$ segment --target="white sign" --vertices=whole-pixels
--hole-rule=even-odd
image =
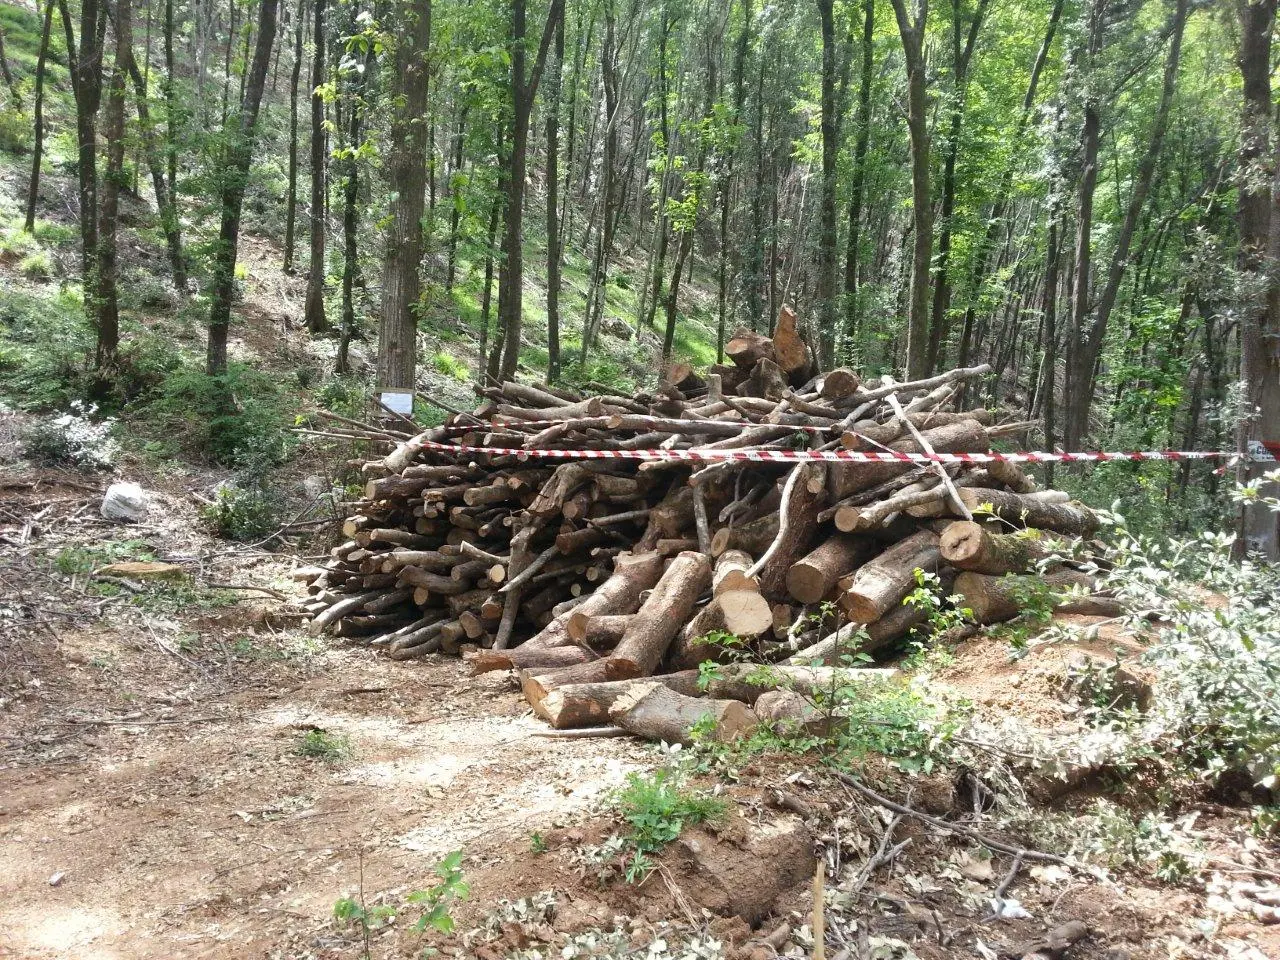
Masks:
[[[414,394],[410,391],[383,391],[380,396],[380,400],[383,406],[395,413],[407,416],[411,416],[413,412]]]

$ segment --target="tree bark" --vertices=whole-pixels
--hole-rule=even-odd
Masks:
[[[505,259],[499,274],[499,322],[502,353],[497,373],[500,380],[512,379],[518,364],[523,324],[523,206],[527,161],[529,126],[534,100],[551,41],[564,11],[564,0],[551,0],[537,56],[531,68],[526,71],[526,0],[510,0],[511,22],[510,46],[512,115],[509,131],[511,147],[507,177],[503,252]]]
[[[425,205],[426,171],[422,159],[428,89],[427,53],[431,37],[431,3],[402,0],[397,4],[402,34],[395,51],[392,81],[394,110],[390,138],[392,146],[388,160],[388,182],[392,198],[383,264],[377,381],[378,390],[414,390],[416,383],[416,306],[419,299],[422,240],[421,222]]]
[[[867,154],[869,149],[871,100],[873,73],[875,0],[863,0],[863,23],[858,106],[855,122],[856,129],[848,219],[848,233],[845,262],[844,289],[844,335],[851,341],[856,337],[859,313],[858,295],[861,235]]]
[[[115,366],[119,340],[118,266],[117,232],[119,209],[119,194],[124,176],[123,169],[125,148],[124,133],[125,101],[127,64],[132,60],[132,0],[116,0],[114,11],[116,41],[115,60],[108,89],[107,113],[104,133],[107,144],[107,163],[99,216],[98,284],[96,293],[99,300],[99,319],[96,360],[99,370]]]
[[[647,739],[671,743],[690,744],[693,740],[695,731],[717,742],[727,742],[750,734],[759,723],[751,709],[737,700],[720,700],[690,697],[677,692],[660,682],[652,681],[646,684],[637,684],[616,699],[609,709],[610,718],[629,732]]]
[[[820,218],[816,293],[821,367],[830,367],[834,361],[837,310],[836,297],[836,262],[838,235],[836,211],[837,159],[839,150],[836,93],[837,58],[833,0],[817,0],[821,30],[822,57],[820,107],[821,171]]]
[[[162,159],[155,138],[155,132],[149,110],[146,78],[139,69],[135,58],[131,56],[127,65],[135,87],[136,106],[146,159],[151,177],[158,212],[166,239],[166,245],[175,288],[184,293],[187,289],[186,267],[181,242],[179,216],[174,199],[169,193]]]
[[[243,199],[253,153],[257,119],[276,31],[277,0],[261,0],[256,43],[239,118],[234,128],[222,179],[221,205],[222,215],[219,240],[213,263],[213,287],[210,310],[207,371],[210,376],[225,374],[227,359],[227,342]]]
[[[686,621],[699,595],[711,586],[711,563],[705,555],[685,551],[677,556],[657,583],[649,597],[641,606],[614,652],[612,657],[633,666],[637,675],[648,675],[654,671],[670,644]]]
[[[1244,415],[1237,429],[1238,452],[1245,455],[1252,440],[1268,443],[1273,454],[1280,450],[1280,310],[1277,301],[1280,267],[1280,219],[1273,208],[1277,198],[1275,145],[1273,141],[1270,72],[1271,45],[1277,6],[1275,0],[1237,0],[1241,28],[1238,63],[1243,83],[1242,136],[1238,162],[1243,173],[1237,215],[1240,237],[1238,266],[1245,278],[1240,330],[1241,374],[1245,397]],[[1272,561],[1280,560],[1280,515],[1261,502],[1242,507],[1238,526],[1237,555],[1253,551]],[[1242,461],[1237,470],[1237,480],[1245,484],[1262,474],[1265,466]],[[1280,497],[1275,485],[1262,485],[1261,493]]]
[[[325,82],[326,61],[325,12],[325,0],[314,0],[313,57],[310,85],[312,91],[311,106],[310,169],[311,182],[309,216],[310,226],[310,249],[309,270],[304,313],[304,319],[307,330],[314,334],[324,332],[329,327],[325,313],[325,289],[326,269],[325,252],[326,230],[326,198],[325,102],[318,88]]]
[[[546,142],[547,146],[546,177],[547,290],[546,301],[547,319],[548,381],[554,383],[559,379],[561,370],[560,343],[560,317],[559,302],[562,272],[562,256],[559,213],[559,137],[562,76],[565,40],[564,17],[556,26],[554,56],[549,68],[546,114]]]
[[[304,30],[307,18],[305,0],[298,0],[294,15],[295,20],[294,49],[290,85],[289,145],[286,202],[286,222],[284,242],[283,271],[290,276],[295,272],[293,261],[294,257],[296,222],[298,158],[298,97],[303,55]],[[167,5],[173,0],[166,0]]]
[[[45,9],[35,75],[35,83],[33,113],[34,131],[32,170],[29,182],[24,224],[24,229],[29,233],[34,231],[36,206],[38,200],[44,139],[44,95],[45,67],[47,59],[53,12],[56,0],[46,0]]]
[[[1072,449],[1086,434],[1088,412],[1092,405],[1096,384],[1096,370],[1103,346],[1110,316],[1115,306],[1128,263],[1131,244],[1151,187],[1166,131],[1178,73],[1182,41],[1190,0],[1177,0],[1172,22],[1170,45],[1165,67],[1159,103],[1147,137],[1145,150],[1134,176],[1132,190],[1125,215],[1120,225],[1106,283],[1092,312],[1092,323],[1078,337],[1067,387],[1070,398],[1068,408],[1068,446]]]
[[[923,47],[929,0],[917,0],[917,13],[913,21],[906,7],[906,0],[893,0],[908,73],[908,127],[910,136],[913,195],[913,238],[911,284],[909,289],[906,370],[909,380],[928,376],[928,316],[933,227],[933,216],[930,189],[930,138],[928,122],[927,78]]]

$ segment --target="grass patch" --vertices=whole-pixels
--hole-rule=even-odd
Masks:
[[[60,573],[67,576],[89,573],[107,564],[122,561],[153,561],[156,555],[145,541],[133,539],[124,541],[112,541],[93,547],[67,547],[60,550],[54,557],[54,567]]]
[[[333,734],[319,728],[313,727],[299,736],[294,746],[293,753],[298,756],[328,763],[335,763],[350,757],[352,750],[350,741],[347,736],[340,734]]]
[[[465,362],[454,356],[446,350],[437,350],[432,357],[431,362],[437,371],[461,382],[467,382],[470,378],[470,372]]]

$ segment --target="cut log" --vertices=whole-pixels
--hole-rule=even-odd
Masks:
[[[784,487],[777,536],[748,573],[759,576],[760,592],[769,600],[782,601],[787,595],[787,577],[792,564],[808,551],[817,529],[817,514],[825,503],[825,483],[827,472],[821,463],[800,463],[794,467]]]
[[[528,644],[509,649],[480,651],[468,660],[474,675],[497,670],[521,669],[547,667],[563,667],[587,662],[596,658],[584,648],[572,645],[540,648],[530,648]]]
[[[714,643],[704,642],[707,636],[722,631],[742,639],[754,638],[773,628],[773,614],[770,605],[758,592],[752,590],[728,591],[715,597],[691,620],[685,625],[672,649],[670,661],[678,669],[691,668],[706,660],[717,660],[723,651]]]
[[[718,558],[727,550],[740,550],[752,555],[762,554],[777,536],[779,525],[779,513],[773,512],[746,523],[718,529],[712,537],[711,555]]]
[[[1078,536],[1089,536],[1101,523],[1094,512],[1080,503],[1055,503],[1037,494],[1021,494],[991,488],[971,488],[959,490],[961,499],[971,512],[992,514],[1000,519],[1018,526],[1045,529]]]
[[[1031,530],[1017,534],[1002,534],[976,522],[962,521],[950,524],[943,532],[940,539],[940,552],[943,559],[958,569],[989,575],[1028,572],[1039,561],[1051,554],[1041,542],[1038,531]]]
[[[740,388],[744,396],[761,398],[775,402],[783,399],[787,391],[787,380],[783,372],[776,362],[763,356],[756,364],[750,375]]]
[[[663,569],[663,558],[656,553],[642,554],[623,553],[615,559],[614,574],[572,611],[588,616],[633,613],[640,605],[640,596],[643,591],[652,588],[658,581]],[[572,642],[565,627],[568,613],[555,619],[544,629],[525,643],[525,647],[552,647]]]
[[[636,685],[658,682],[679,693],[692,697],[699,696],[697,671],[689,670],[653,678],[607,681],[591,683],[558,683],[553,674],[526,678],[521,686],[535,713],[556,729],[573,729],[605,725],[609,723],[609,710],[621,696],[633,692]]]
[[[783,304],[772,334],[773,345],[777,364],[786,380],[793,386],[799,386],[810,378],[813,367],[812,353],[798,330],[797,317],[791,306]]]
[[[724,353],[737,367],[747,373],[753,370],[760,359],[766,358],[776,363],[776,354],[772,340],[760,334],[741,327],[725,344]]]
[[[786,584],[788,593],[802,604],[817,603],[827,598],[839,579],[850,574],[877,553],[879,548],[875,542],[862,537],[845,534],[839,534],[828,539],[792,565],[787,573]]]
[[[740,590],[759,590],[758,578],[748,576],[747,572],[753,564],[751,556],[744,551],[729,549],[719,554],[716,560],[712,580],[712,590],[714,597],[729,591]]]
[[[878,619],[899,603],[916,585],[914,571],[919,568],[929,572],[935,571],[940,561],[939,535],[928,529],[917,532],[866,563],[854,574],[848,587],[841,595],[840,604],[853,623],[870,623]]]
[[[837,401],[845,399],[855,394],[862,382],[856,373],[846,368],[838,368],[827,373],[823,377],[819,392],[822,397],[829,401]]]
[[[586,615],[579,610],[571,613],[566,622],[566,628],[568,635],[575,644],[584,644],[597,650],[615,647],[624,634],[634,615]]]
[[[740,701],[696,698],[679,693],[659,682],[649,682],[636,685],[618,697],[609,708],[610,720],[637,736],[668,743],[688,744],[693,742],[695,729],[699,736],[719,742],[728,742],[750,734],[758,724],[754,713]]]
[[[1063,568],[1037,576],[1018,575],[992,576],[969,572],[962,573],[956,578],[955,591],[964,597],[964,604],[973,611],[973,619],[980,624],[991,624],[1011,619],[1023,613],[1028,599],[1044,594],[1045,589],[1053,592],[1053,609],[1058,612],[1111,617],[1124,614],[1124,605],[1113,599],[1095,595],[1097,585],[1093,578],[1081,572]],[[1087,591],[1085,595],[1077,595],[1077,591]]]
[[[639,675],[651,674],[666,652],[667,648],[688,618],[698,597],[711,586],[711,564],[705,555],[685,551],[675,557],[633,619],[614,652],[614,657],[634,664]]]
[[[808,696],[823,696],[844,687],[885,682],[898,676],[898,671],[890,668],[851,668],[781,664],[762,667],[754,664],[741,663],[718,668],[707,685],[707,696],[739,700],[753,705],[763,692],[776,689],[792,690]]]

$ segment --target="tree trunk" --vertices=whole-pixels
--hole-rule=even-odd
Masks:
[[[601,176],[603,182],[601,200],[601,222],[584,319],[580,364],[585,371],[590,347],[602,321],[607,299],[608,268],[612,254],[617,186],[616,168],[618,147],[619,81],[617,62],[618,55],[613,0],[606,0],[604,7],[605,32],[601,48],[601,78],[604,95],[605,123]]]
[[[211,377],[226,373],[227,343],[243,198],[253,152],[257,119],[265,84],[276,28],[277,0],[262,0],[254,52],[239,118],[232,135],[222,178],[221,204],[222,218],[218,245],[213,260],[213,285],[210,311],[207,371]]]
[[[646,684],[637,684],[615,700],[608,712],[615,723],[637,736],[669,743],[693,743],[695,729],[699,736],[718,742],[726,742],[749,735],[759,723],[755,715],[748,706],[736,700],[719,700],[686,696],[671,689],[661,682],[653,681]]]
[[[1069,451],[1076,449],[1087,431],[1089,409],[1072,390],[1080,351],[1078,345],[1084,334],[1091,293],[1091,243],[1093,227],[1093,208],[1098,172],[1098,157],[1101,134],[1100,109],[1095,80],[1086,84],[1086,95],[1083,107],[1083,123],[1080,140],[1081,162],[1075,255],[1073,268],[1074,286],[1072,293],[1068,348],[1063,441]],[[1090,0],[1086,45],[1083,68],[1086,77],[1091,77],[1094,61],[1102,48],[1104,23],[1107,0]]]
[[[428,74],[426,58],[431,36],[431,4],[402,0],[397,5],[401,27],[401,42],[396,46],[392,80],[394,110],[390,138],[392,146],[387,162],[388,184],[391,193],[390,218],[383,263],[377,382],[378,390],[413,390],[416,384],[416,307],[419,299],[422,240],[421,222],[425,203],[426,172],[422,157],[424,146],[424,116],[427,108]]]
[[[22,105],[22,99],[14,78],[10,70],[4,46],[4,37],[3,30],[0,28],[0,71],[14,101],[20,108]]]
[[[1243,174],[1237,213],[1240,237],[1239,268],[1247,279],[1242,285],[1247,295],[1241,311],[1241,375],[1245,396],[1244,415],[1237,429],[1238,452],[1245,455],[1252,440],[1267,443],[1273,455],[1280,456],[1280,312],[1277,308],[1277,258],[1280,253],[1280,221],[1274,209],[1277,189],[1273,136],[1270,73],[1271,44],[1277,5],[1275,0],[1238,0],[1237,6],[1241,24],[1238,63],[1243,83],[1242,136],[1238,162]],[[1250,550],[1272,561],[1280,559],[1280,513],[1273,512],[1262,502],[1242,507],[1236,551],[1239,556]],[[1237,480],[1243,484],[1259,476],[1265,467],[1242,461],[1237,470]],[[1263,485],[1263,495],[1280,496],[1274,485]]]
[[[1100,295],[1088,329],[1079,331],[1073,367],[1067,386],[1071,397],[1069,429],[1073,431],[1070,442],[1082,439],[1086,431],[1086,420],[1095,390],[1097,365],[1102,351],[1110,315],[1115,305],[1128,262],[1131,243],[1151,186],[1166,130],[1177,78],[1183,34],[1189,7],[1189,0],[1177,0],[1172,23],[1170,47],[1166,62],[1159,104],[1146,140],[1146,147],[1134,177],[1131,195],[1118,235],[1106,283]]]
[[[929,374],[937,370],[949,328],[951,291],[948,269],[952,238],[956,193],[956,168],[966,101],[968,69],[989,1],[979,0],[965,42],[961,47],[961,6],[958,0],[953,4],[952,43],[953,63],[951,117],[943,168],[942,194],[940,207],[941,223],[936,264],[936,274],[929,337],[927,367]]]
[[[818,272],[816,292],[820,350],[819,364],[825,368],[832,365],[835,351],[836,317],[836,252],[838,233],[836,214],[837,160],[839,150],[836,95],[837,60],[834,15],[834,0],[818,0],[821,29],[821,44],[822,50],[820,127],[821,137],[821,168],[820,222],[818,246]]]
[[[909,380],[928,376],[928,318],[933,222],[930,188],[930,137],[928,127],[927,79],[923,45],[928,9],[928,0],[917,0],[917,11],[914,23],[906,7],[906,0],[893,0],[908,72],[908,126],[910,135],[913,196],[913,243],[911,284],[909,288],[906,373]]]
[[[147,80],[139,69],[134,57],[130,56],[128,66],[135,88],[136,106],[143,143],[145,158],[149,168],[158,212],[166,239],[166,244],[175,288],[184,294],[188,290],[184,255],[182,251],[179,216],[174,199],[169,193],[163,163],[155,138],[155,132],[150,114],[147,91]]]
[[[293,264],[295,243],[298,160],[298,96],[303,54],[304,29],[307,18],[305,0],[298,0],[295,12],[294,56],[290,84],[289,150],[288,157],[288,182],[286,196],[286,222],[284,242],[283,269],[286,274],[292,275],[295,269]]]
[[[463,204],[463,200],[458,189],[454,188],[451,192],[452,207],[450,217],[450,226],[445,288],[447,292],[451,292],[455,281],[457,244]],[[464,168],[464,156],[466,124],[470,104],[464,104],[460,107],[454,146],[454,153],[452,175],[459,176]]]
[[[115,60],[109,86],[105,130],[107,161],[104,187],[101,196],[97,295],[99,299],[99,320],[96,355],[96,363],[100,370],[114,365],[117,356],[119,336],[118,273],[118,252],[117,235],[120,189],[122,184],[125,147],[124,134],[125,99],[127,65],[132,59],[132,0],[116,0],[114,13],[116,40]]]
[[[499,380],[512,379],[518,364],[523,324],[523,204],[526,174],[529,124],[537,88],[556,27],[564,12],[564,0],[551,0],[540,46],[533,67],[526,72],[526,0],[510,0],[511,20],[510,42],[512,117],[510,126],[511,152],[509,160],[503,246],[505,257],[499,283],[499,322],[502,353],[498,368]]]
[[[309,271],[304,313],[306,329],[314,334],[324,332],[328,326],[324,303],[326,271],[325,252],[326,228],[326,191],[325,102],[318,88],[325,82],[326,57],[325,50],[325,0],[314,0],[314,17],[313,40],[314,53],[310,83],[311,91],[311,122],[310,163],[311,183],[309,217],[310,223],[310,250]]]
[[[870,109],[873,73],[875,0],[863,0],[864,19],[861,46],[861,67],[851,188],[848,218],[848,234],[845,263],[844,290],[844,333],[851,342],[856,337],[859,316],[858,293],[862,211],[865,185],[866,159],[869,147],[870,123]]]
[[[38,199],[44,137],[44,121],[43,102],[45,71],[55,0],[46,0],[45,10],[35,76],[34,107],[34,133],[32,171],[29,183],[24,225],[26,232],[34,232],[35,214]]]
[[[73,89],[76,102],[78,196],[82,254],[82,282],[85,313],[90,324],[97,330],[99,323],[100,305],[98,295],[98,248],[97,115],[100,107],[103,70],[106,11],[97,0],[81,0],[80,40],[71,65]],[[65,0],[60,0],[60,9],[68,34],[68,57],[72,56],[70,17]]]
[[[564,53],[564,23],[562,17],[556,28],[554,57],[549,67],[549,82],[546,109],[546,142],[547,146],[546,177],[547,292],[546,305],[547,315],[548,381],[554,383],[560,378],[560,318],[559,303],[562,269],[562,258],[559,213],[559,131],[561,100],[561,83]]]
[[[658,581],[649,597],[640,607],[614,652],[613,659],[632,665],[637,676],[651,674],[662,659],[668,647],[688,618],[699,595],[709,588],[711,583],[711,565],[707,556],[689,551],[679,554]]]

